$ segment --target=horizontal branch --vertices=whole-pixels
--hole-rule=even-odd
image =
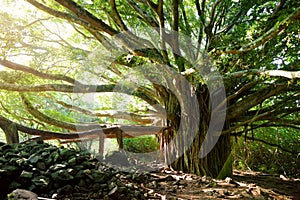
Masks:
[[[298,125],[287,124],[273,123],[268,122],[264,123],[258,126],[258,128],[276,127],[287,128],[291,128],[297,130],[299,130],[300,132],[300,126]]]
[[[268,120],[272,122],[277,121],[281,123],[287,123],[291,122],[291,124],[295,124],[300,123],[299,119],[290,120],[285,118],[284,117],[293,113],[295,113],[300,112],[300,107],[298,106],[291,105],[290,109],[289,106],[289,102],[291,101],[295,101],[295,97],[298,98],[295,96],[291,95],[291,99],[287,98],[282,99],[281,101],[271,106],[264,108],[259,108],[259,110],[254,110],[248,111],[245,114],[238,117],[233,121],[238,122],[243,122],[248,120],[251,119],[259,114],[265,113],[269,113],[270,114],[263,116],[265,117],[260,118],[260,120]],[[282,120],[280,121],[277,120]]]
[[[1,65],[8,68],[15,70],[21,71],[27,73],[29,73],[36,76],[44,79],[55,80],[59,80],[67,82],[73,84],[76,82],[78,83],[79,82],[74,79],[65,75],[59,74],[51,74],[40,72],[36,70],[26,66],[12,62],[5,60],[0,60],[0,65]]]
[[[287,119],[274,116],[265,116],[267,117],[261,119],[266,120],[267,120],[271,122],[275,122],[279,124],[285,124],[296,125],[300,125],[300,119]]]
[[[238,72],[231,73],[225,77],[223,78],[227,79],[234,78],[238,78],[243,76],[252,75],[264,76],[277,77],[284,77],[290,79],[296,79],[300,78],[300,71],[295,71],[277,70],[266,70],[264,71],[256,69],[249,69],[251,70],[236,71]]]
[[[31,103],[25,96],[26,95],[21,94],[22,101],[25,108],[31,115],[37,119],[50,125],[54,125],[54,126],[70,130],[75,131],[79,131],[95,129],[99,128],[101,126],[98,124],[75,124],[67,122],[64,122],[48,116],[36,109],[34,107]]]
[[[123,119],[127,120],[144,124],[152,124],[158,116],[159,115],[149,114],[140,114],[130,113],[122,111],[109,110],[105,110],[97,112],[95,112],[82,108],[69,104],[66,103],[62,101],[57,101],[55,102],[65,107],[66,108],[91,116],[98,117],[107,117],[117,119]]]
[[[296,154],[296,155],[300,154],[300,152],[295,151],[287,149],[277,144],[271,143],[259,138],[247,136],[241,136],[239,137],[244,137],[249,140],[253,140],[259,142],[270,146],[275,147],[285,152],[291,153],[292,154]]]
[[[267,70],[269,71],[261,72],[261,74],[269,76],[274,76],[283,77],[287,78],[292,79],[300,78],[300,71],[293,71],[277,70]]]
[[[236,123],[233,127],[233,125],[229,128],[226,130],[222,131],[222,135],[229,134],[241,127],[247,125],[251,124],[256,121],[260,120],[264,117],[270,114],[272,112],[267,112],[259,114],[258,114],[250,118],[239,123]]]
[[[66,140],[83,139],[96,139],[100,137],[100,136],[104,134],[105,138],[116,138],[116,134],[122,133],[124,138],[131,138],[146,135],[153,135],[163,131],[166,127],[151,126],[117,125],[113,127],[105,127],[91,130],[82,132],[74,132],[67,134],[60,133],[56,132],[41,130],[30,128],[20,124],[11,121],[0,115],[0,128],[8,124],[13,124],[16,126],[17,130],[30,135],[36,135],[41,136],[43,140],[60,139]]]
[[[114,84],[102,85],[84,85],[76,86],[64,84],[53,84],[33,85],[21,85],[11,84],[0,81],[0,89],[9,91],[26,92],[44,92],[53,91],[57,92],[74,93],[83,93],[104,92],[113,92],[115,86]]]
[[[7,83],[0,81],[0,90],[12,91],[19,92],[55,92],[74,93],[72,94],[79,93],[94,93],[109,92],[113,92],[122,93],[138,97],[146,102],[151,105],[156,104],[158,104],[157,100],[155,100],[155,96],[151,93],[148,91],[146,91],[141,88],[136,88],[132,93],[132,90],[126,90],[125,88],[120,91],[121,90],[116,90],[116,85],[114,84],[100,85],[85,85],[81,84],[73,86],[74,85],[60,84],[54,84],[32,85],[20,85]]]

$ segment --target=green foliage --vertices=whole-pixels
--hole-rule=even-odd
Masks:
[[[154,136],[140,136],[142,137],[132,138],[125,138],[123,141],[124,146],[124,150],[135,153],[147,153],[152,152],[157,150],[159,145],[158,146],[157,138]]]
[[[262,172],[272,174],[282,174],[290,176],[300,176],[300,160],[299,153],[292,153],[286,152],[277,147],[272,147],[266,144],[259,142],[250,140],[246,140],[242,137],[234,141],[234,166],[236,169],[245,170],[261,171]],[[256,138],[262,139],[270,143],[278,145],[283,148],[292,151],[296,152],[300,152],[300,135],[294,130],[286,128],[282,129],[268,128],[267,129],[258,131],[254,134]]]

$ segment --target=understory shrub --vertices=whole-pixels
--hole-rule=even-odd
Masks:
[[[156,137],[154,135],[152,136],[142,136],[134,138],[124,138],[123,140],[124,150],[134,153],[147,153],[155,151],[158,149],[159,145]]]
[[[234,139],[233,142],[234,168],[244,170],[250,170],[273,174],[282,174],[288,176],[300,177],[300,154],[297,152],[300,152],[300,135],[296,131],[287,129],[281,129],[269,128],[264,130],[260,130],[254,133],[254,137],[275,145],[276,146],[271,146],[254,140],[248,139],[245,140],[244,136]],[[287,153],[285,150],[292,151]]]

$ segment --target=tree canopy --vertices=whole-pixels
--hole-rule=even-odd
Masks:
[[[56,138],[67,139],[74,139],[82,136],[75,134],[94,135],[100,127],[107,135],[118,132],[120,127],[129,133],[148,134],[159,132],[161,127],[173,127],[172,119],[185,114],[182,106],[173,114],[168,103],[172,95],[166,85],[156,83],[166,81],[156,77],[162,74],[176,73],[177,80],[186,79],[193,88],[200,103],[200,118],[208,124],[213,111],[210,106],[211,98],[218,98],[218,93],[209,94],[206,81],[192,61],[199,60],[205,53],[222,79],[226,93],[226,99],[220,98],[215,108],[226,106],[226,120],[221,135],[238,136],[252,132],[256,129],[267,127],[284,127],[300,130],[300,107],[300,44],[300,2],[292,0],[204,0],[186,1],[174,0],[170,1],[156,0],[45,0],[27,0],[23,1],[6,1],[7,8],[0,11],[1,42],[0,63],[3,67],[0,73],[0,125],[4,132],[8,124],[15,124],[17,130],[25,133],[41,135],[46,139]],[[149,74],[138,77],[130,76],[133,80],[125,79],[132,70],[138,72],[141,65],[146,66],[168,66],[164,68],[151,70]],[[111,57],[113,50],[117,56]],[[166,122],[158,125],[159,121]],[[94,100],[89,103],[89,98]]]

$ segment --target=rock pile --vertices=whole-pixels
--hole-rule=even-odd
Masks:
[[[0,176],[1,194],[0,199],[5,199],[8,193],[18,188],[32,191],[42,197],[60,199],[69,195],[73,199],[80,199],[84,198],[89,199],[144,199],[143,193],[140,188],[133,188],[122,182],[120,177],[131,176],[129,173],[122,173],[101,163],[87,152],[68,148],[58,147],[45,143],[37,141],[33,141],[23,144],[0,144]]]
[[[24,144],[0,144],[0,200],[6,199],[8,193],[11,193],[8,200],[25,199],[30,195],[32,200],[39,199],[75,200],[90,199],[96,200],[101,199],[107,200],[112,199],[130,199],[134,200],[147,199],[262,199],[297,199],[299,195],[299,180],[283,180],[279,177],[267,176],[253,177],[253,181],[261,178],[261,182],[254,184],[248,181],[249,177],[243,176],[239,176],[238,181],[228,177],[224,180],[217,180],[209,177],[190,174],[174,171],[167,167],[157,171],[153,172],[153,164],[143,165],[122,152],[115,152],[106,158],[105,162],[110,162],[105,164],[86,152],[68,148],[59,148],[49,144],[35,141]],[[268,184],[266,188],[262,187],[261,183]],[[144,172],[142,167],[147,168],[149,172]],[[289,196],[284,194],[290,191]],[[280,189],[276,192],[276,187]],[[33,191],[35,194],[28,192]],[[154,167],[157,168],[155,163]]]

